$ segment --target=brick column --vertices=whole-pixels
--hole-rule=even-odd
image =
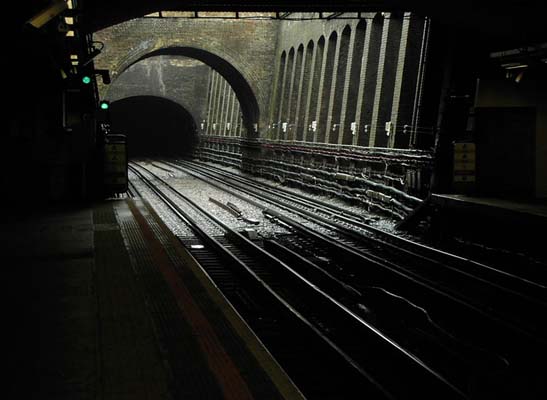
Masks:
[[[304,51],[302,43],[298,48],[296,55],[296,59],[294,65],[293,72],[293,76],[291,82],[291,93],[289,106],[289,110],[288,121],[289,125],[287,138],[290,140],[294,140],[296,133],[298,118],[297,112],[298,106],[298,101],[300,96],[302,67],[303,55]]]
[[[360,81],[357,99],[357,110],[355,118],[358,126],[358,130],[353,143],[360,146],[369,146],[370,134],[370,126],[372,119],[372,114],[377,81],[378,61],[380,50],[384,19],[380,14],[377,14],[372,21],[367,27],[365,32],[364,49],[361,64]],[[369,125],[368,132],[365,132],[365,125]]]
[[[222,85],[222,86],[220,94],[221,95],[220,99],[220,103],[218,116],[217,121],[218,119],[218,134],[222,136],[226,135],[225,134],[225,128],[222,123],[224,115],[225,109],[225,103],[228,91],[227,89],[229,86],[228,82],[224,79],[223,78]]]
[[[305,140],[306,138],[309,103],[309,90],[311,85],[312,73],[312,64],[314,45],[310,40],[304,51],[303,58],[303,67],[301,72],[299,92],[297,100],[298,104],[296,112],[296,117],[299,122],[296,128],[296,140]]]
[[[213,79],[212,70],[213,69],[209,68],[208,73],[207,94],[207,98],[205,110],[205,120],[206,126],[205,131],[204,133],[201,129],[199,134],[203,134],[207,132],[208,132],[209,120],[210,105],[212,92]],[[198,122],[201,123],[201,121]]]
[[[377,82],[373,110],[371,125],[371,134],[369,144],[372,147],[387,147],[388,143],[388,137],[385,131],[385,123],[390,121],[398,60],[400,43],[402,26],[402,17],[391,14],[385,19],[382,35],[382,39],[379,58]]]
[[[294,78],[295,52],[294,48],[291,48],[288,55],[286,72],[285,77],[285,81],[283,94],[283,98],[281,106],[281,115],[280,119],[281,123],[279,127],[278,134],[279,132],[278,139],[282,140],[287,138],[287,133],[282,131],[282,123],[289,123],[289,118],[291,95],[292,86]]]
[[[350,91],[350,87],[358,87],[355,83],[349,80],[352,78],[353,56],[355,48],[357,29],[354,29],[346,40],[346,44],[344,44],[344,39],[342,39],[340,58],[341,56],[341,63],[345,57],[345,65],[340,68],[344,68],[343,77],[339,77],[340,87],[337,87],[337,91],[340,95],[339,109],[338,113],[334,113],[334,118],[338,118],[339,125],[337,129],[337,138],[336,143],[341,144],[351,144],[351,133],[349,130],[349,126],[351,120],[346,123],[346,113],[347,113]],[[349,132],[349,136],[344,133],[347,131]],[[343,32],[343,37],[345,36]]]
[[[280,135],[281,127],[283,112],[286,84],[286,79],[288,67],[288,56],[284,51],[285,57],[285,61],[283,64],[283,69],[281,79],[281,90],[279,94],[278,106],[278,110],[276,123],[277,123],[275,131],[275,139],[279,139]]]
[[[318,124],[317,130],[314,136],[314,142],[325,142],[329,108],[333,79],[335,59],[335,55],[337,51],[337,33],[333,32],[330,36],[326,44],[326,50],[322,65],[321,74],[321,79],[319,85],[319,95],[318,99],[316,120]]]
[[[282,94],[282,88],[284,80],[284,73],[286,66],[286,53],[282,51],[282,55],[277,63],[277,71],[275,75],[274,85],[274,89],[271,102],[270,122],[271,128],[270,126],[269,137],[271,139],[275,139],[277,132],[277,128],[279,121],[280,109]]]
[[[218,82],[217,83],[216,95],[213,118],[213,122],[216,126],[216,130],[212,130],[214,135],[219,135],[219,129],[220,131],[219,122],[219,112],[221,101],[221,99],[223,84],[225,81],[223,77],[219,74],[217,73]]]
[[[344,90],[344,101],[342,109],[341,132],[339,139],[339,144],[356,144],[357,133],[358,129],[354,134],[351,130],[351,123],[359,120],[356,116],[357,112],[357,106],[359,103],[359,94],[364,82],[364,75],[361,79],[361,71],[367,67],[363,60],[364,49],[365,43],[365,39],[367,28],[365,20],[361,20],[357,25],[353,32],[350,42],[350,52],[348,56],[348,66],[346,74],[346,80]]]
[[[213,87],[212,85],[211,102],[210,113],[208,119],[208,134],[213,134],[213,127],[215,112],[216,101],[218,81],[218,76],[215,70],[212,71]]]
[[[229,121],[231,126],[230,131],[230,136],[235,136],[236,132],[236,120],[235,116],[236,114],[236,109],[238,106],[238,101],[236,93],[234,91],[233,96],[233,98],[230,116]]]
[[[391,120],[394,126],[394,130],[389,142],[389,147],[402,148],[408,148],[410,143],[412,126],[415,109],[416,96],[419,83],[419,75],[422,44],[425,26],[425,21],[423,17],[417,17],[407,12],[403,23],[398,65],[396,77]],[[408,126],[407,133],[403,132],[405,124]]]
[[[210,69],[211,83],[209,90],[208,102],[207,111],[207,134],[211,134],[212,128],[212,118],[214,99],[215,99],[214,95],[216,83],[217,81],[215,71],[212,69]]]
[[[244,125],[242,119],[241,107],[239,103],[238,104],[238,116],[237,114],[239,130],[238,131],[238,136],[241,137],[243,136],[244,129]]]
[[[339,71],[340,57],[340,50],[343,37],[344,36],[340,35],[337,40],[334,55],[334,59],[331,76],[331,85],[328,98],[328,105],[326,117],[325,132],[324,143],[333,143],[337,140],[332,130],[333,118],[334,118],[333,113],[337,107],[338,100],[337,92],[338,78],[341,74],[341,71]]]
[[[231,108],[233,100],[233,92],[232,88],[228,85],[228,90],[225,108],[224,117],[222,123],[224,128],[223,128],[225,132],[225,136],[230,136],[231,132],[227,128],[227,123],[230,122],[230,116]]]
[[[316,133],[308,128],[311,124],[313,120],[317,120],[320,89],[322,77],[321,73],[323,68],[324,50],[325,42],[324,38],[320,38],[320,39],[315,47],[313,52],[310,79],[310,86],[308,90],[308,96],[306,109],[307,109],[304,129],[306,140],[312,142],[316,140]]]

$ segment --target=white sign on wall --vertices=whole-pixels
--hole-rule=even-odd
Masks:
[[[282,125],[282,130],[283,132],[287,132],[287,128],[288,124],[287,122],[283,122]]]
[[[392,126],[392,121],[389,121],[385,123],[385,127],[386,135],[388,136],[392,133],[392,129],[393,125]]]

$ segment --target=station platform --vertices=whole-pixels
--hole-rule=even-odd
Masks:
[[[486,197],[475,197],[457,194],[432,194],[433,199],[436,203],[444,206],[469,208],[474,207],[482,208],[483,211],[488,210],[495,212],[501,212],[514,214],[521,218],[539,218],[547,219],[547,200],[535,203]]]
[[[432,194],[431,203],[437,208],[439,229],[451,234],[457,234],[489,244],[503,246],[516,249],[530,249],[545,253],[545,246],[544,235],[547,229],[547,201],[526,202],[522,201],[483,197],[476,197],[457,194]]]
[[[55,399],[238,399],[299,399],[303,396],[275,360],[195,261],[144,200],[136,199],[117,199],[81,207],[62,208],[6,217],[0,226],[3,255],[4,295],[4,366],[8,366],[8,385],[3,388],[4,398]]]

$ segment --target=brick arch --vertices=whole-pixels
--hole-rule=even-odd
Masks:
[[[189,60],[185,58],[172,56],[174,57],[150,57],[134,64],[122,73],[118,74],[110,85],[106,87],[102,97],[112,102],[135,96],[152,96],[161,97],[179,104],[184,108],[189,111],[195,121],[202,121],[205,117],[204,113],[205,99],[198,98],[206,89],[208,82],[208,75],[210,71],[210,67],[202,63],[191,63],[183,68],[176,64],[178,60]]]
[[[171,18],[137,18],[104,29],[93,34],[93,40],[104,43],[103,51],[94,59],[95,67],[110,70],[113,79],[130,65],[152,53],[156,54],[178,48],[185,49],[189,57],[200,59],[226,77],[231,69],[237,71],[235,80],[240,82],[239,86],[246,86],[242,94],[253,92],[252,99],[237,98],[246,105],[245,116],[246,130],[252,133],[252,123],[258,122],[259,129],[268,126],[268,112],[272,93],[273,69],[275,58],[276,35],[279,27],[277,21],[226,20]],[[102,96],[109,89],[99,87]],[[234,89],[239,85],[234,83]],[[206,90],[202,95],[207,96]]]
[[[114,76],[118,77],[129,68],[133,65],[148,58],[160,56],[179,56],[196,59],[208,65],[222,75],[234,90],[241,107],[241,111],[243,116],[243,122],[247,132],[253,132],[254,128],[253,125],[258,123],[260,116],[260,112],[257,99],[251,87],[243,75],[232,64],[221,57],[208,51],[199,48],[178,46],[176,47],[168,47],[151,51],[133,60],[129,63],[124,63],[122,67]]]

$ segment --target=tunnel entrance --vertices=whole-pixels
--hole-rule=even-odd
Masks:
[[[154,96],[136,96],[118,100],[111,104],[111,127],[113,132],[127,135],[129,157],[168,156],[186,156],[192,154],[197,142],[197,134],[196,125],[190,113],[182,106],[170,100]]]
[[[258,133],[258,122],[260,118],[260,114],[258,102],[255,94],[249,83],[239,70],[230,62],[218,55],[206,50],[199,48],[183,46],[175,46],[158,49],[145,54],[122,67],[117,75],[121,76],[132,66],[149,58],[165,56],[171,57],[178,56],[198,60],[207,65],[220,74],[233,90],[237,98],[240,108],[243,120],[243,125],[248,133],[253,132]]]

